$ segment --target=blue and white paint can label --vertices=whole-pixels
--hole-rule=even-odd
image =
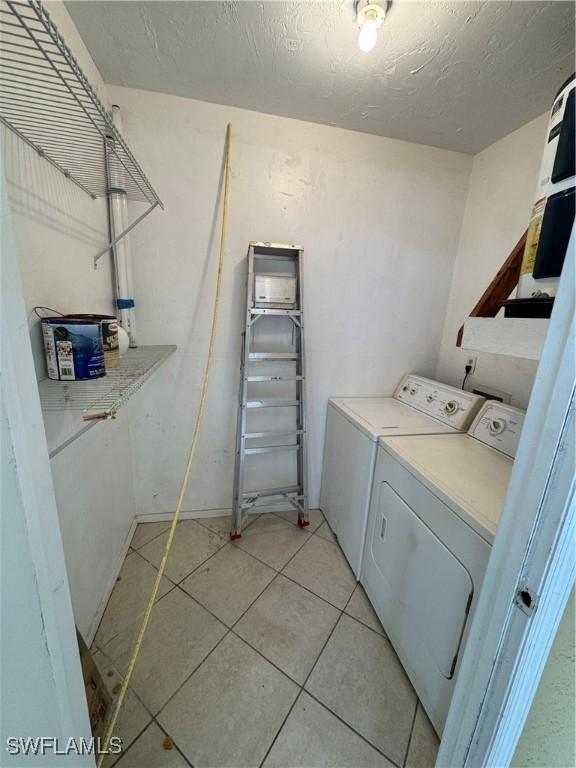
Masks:
[[[99,378],[105,375],[104,356],[102,338],[102,329],[100,323],[96,321],[83,321],[64,318],[43,318],[42,327],[48,374],[49,379],[64,381],[75,381]]]

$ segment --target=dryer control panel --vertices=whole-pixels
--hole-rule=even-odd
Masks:
[[[413,374],[408,374],[403,379],[394,394],[394,398],[460,431],[466,431],[469,427],[485,400],[481,396],[447,385]]]
[[[478,413],[469,431],[470,436],[504,453],[511,458],[515,458],[517,448],[525,416],[525,411],[496,401],[487,401]]]

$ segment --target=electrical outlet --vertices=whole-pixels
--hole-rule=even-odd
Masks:
[[[476,367],[477,360],[476,356],[471,356],[467,358],[466,365],[470,367],[469,375],[470,375],[474,374]]]

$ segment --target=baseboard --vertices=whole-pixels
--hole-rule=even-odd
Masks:
[[[231,516],[231,508],[227,509],[191,510],[180,512],[180,519],[185,520],[203,518]],[[143,523],[172,521],[174,512],[160,512],[162,513],[140,514],[136,515],[136,523]],[[294,511],[293,507],[287,504],[285,508],[278,507],[274,509],[262,509],[262,514],[275,512],[288,511]]]
[[[192,510],[180,512],[180,519],[184,520],[189,519],[230,516],[231,514],[231,508],[226,509]],[[172,521],[175,512],[160,512],[162,513],[140,514],[136,515],[136,522],[140,523],[157,522]]]
[[[107,605],[130,546],[138,522],[135,517],[132,522],[124,543],[112,570],[103,599],[100,602],[98,610],[92,623],[88,635],[84,639],[89,648],[92,644],[99,625]]]

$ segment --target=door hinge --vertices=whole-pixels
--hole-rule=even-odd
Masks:
[[[532,617],[537,609],[538,601],[538,597],[527,585],[523,585],[518,588],[515,597],[514,602],[527,616]]]

